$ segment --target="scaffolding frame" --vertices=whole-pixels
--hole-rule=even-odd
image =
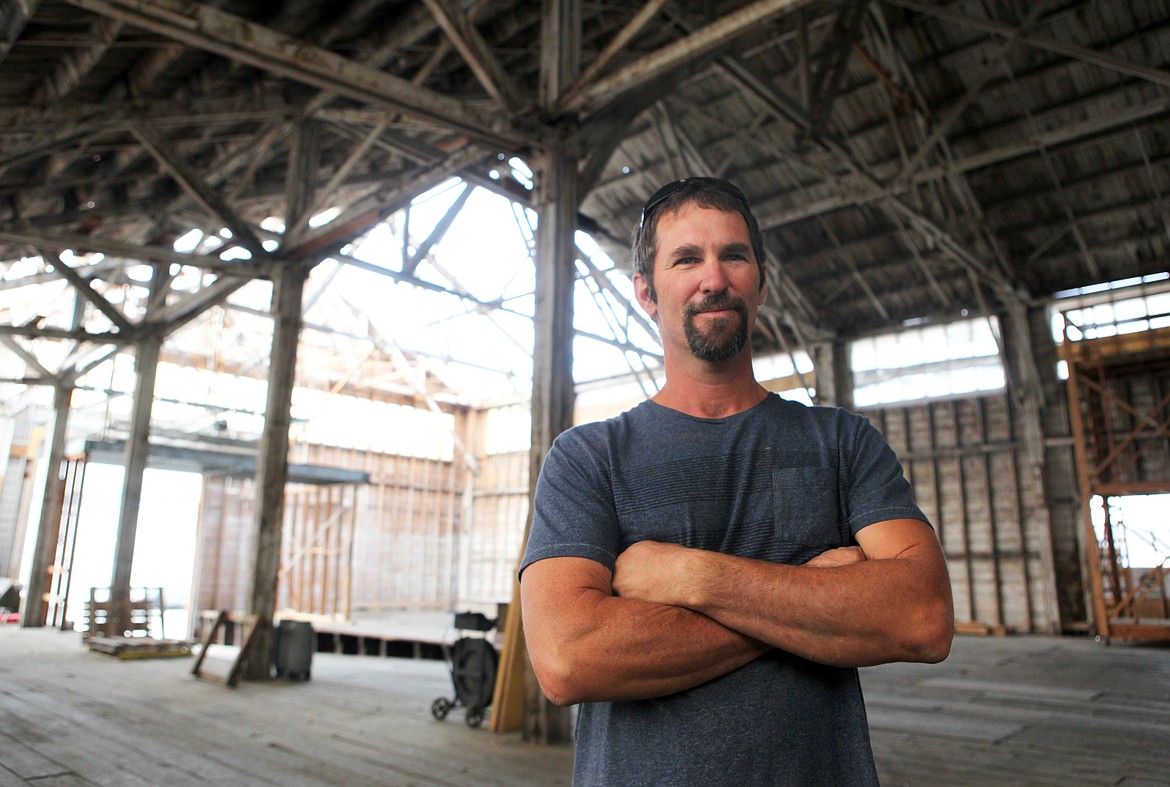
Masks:
[[[1060,353],[1068,368],[1067,388],[1070,420],[1074,436],[1080,501],[1084,526],[1084,553],[1096,634],[1104,640],[1170,641],[1170,607],[1165,590],[1170,569],[1170,550],[1163,554],[1160,564],[1135,581],[1129,566],[1124,526],[1111,515],[1109,500],[1113,497],[1170,493],[1170,390],[1158,390],[1158,372],[1170,370],[1170,328],[1149,328],[1133,332],[1115,329],[1113,335],[1090,337],[1096,327],[1075,323],[1067,311],[1062,313],[1064,338]],[[1128,380],[1149,379],[1154,401],[1152,407],[1130,401]],[[1093,524],[1093,498],[1100,496],[1106,509],[1100,537]],[[1143,462],[1159,451],[1162,456]]]

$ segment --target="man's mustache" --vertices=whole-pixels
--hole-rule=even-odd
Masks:
[[[685,309],[685,314],[692,317],[702,312],[720,310],[733,310],[741,315],[746,315],[747,307],[743,299],[729,295],[725,292],[709,295],[697,304],[688,304]]]

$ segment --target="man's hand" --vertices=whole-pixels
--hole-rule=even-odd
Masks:
[[[620,596],[664,605],[685,606],[685,591],[687,587],[687,560],[693,550],[678,545],[653,541],[642,541],[629,546],[617,559],[612,584],[615,593]]]
[[[851,565],[862,562],[867,559],[864,552],[859,546],[848,546],[827,550],[806,562],[804,566],[815,567],[834,567]]]

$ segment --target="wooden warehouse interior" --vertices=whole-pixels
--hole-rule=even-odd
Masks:
[[[525,659],[513,595],[533,479],[553,438],[573,423],[607,416],[655,392],[662,379],[657,331],[631,298],[628,243],[644,199],[666,180],[696,174],[724,176],[743,188],[764,230],[769,290],[752,342],[761,378],[784,396],[863,411],[893,445],[948,558],[961,633],[1162,645],[1170,640],[1170,530],[1164,506],[1140,524],[1126,501],[1170,493],[1170,9],[1164,2],[912,0],[509,1],[7,0],[0,10],[0,573],[20,591],[20,628],[70,628],[84,614],[76,602],[89,504],[106,490],[102,468],[119,467],[104,587],[112,629],[123,630],[134,613],[136,543],[156,519],[191,518],[189,616],[225,609],[249,622],[243,678],[267,680],[277,619],[300,618],[340,632],[364,615],[477,609],[500,618],[501,656],[490,727],[547,742],[564,737],[569,712],[525,696]],[[192,502],[145,517],[154,469],[198,478]],[[1130,677],[1153,692],[1165,684],[1165,663]]]

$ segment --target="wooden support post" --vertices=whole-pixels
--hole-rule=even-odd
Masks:
[[[852,409],[853,405],[854,382],[847,343],[839,340],[833,340],[815,343],[812,347],[811,352],[815,371],[816,403],[820,405],[835,406]]]
[[[48,606],[47,594],[51,586],[50,575],[54,562],[61,525],[66,465],[65,454],[65,435],[73,391],[73,386],[62,383],[56,386],[54,392],[54,426],[47,461],[47,476],[28,586],[25,592],[25,608],[21,620],[22,627],[42,627],[46,625]]]
[[[541,465],[555,437],[572,425],[574,390],[572,370],[573,300],[576,249],[574,237],[580,200],[578,161],[565,148],[563,139],[550,135],[540,157],[538,205],[539,219],[536,240],[536,268],[532,418],[532,435],[529,458],[529,512],[523,540],[526,544],[532,517],[532,502]],[[515,729],[522,724],[525,740],[548,744],[571,740],[569,709],[552,705],[540,692],[524,646],[518,584],[514,584],[512,602],[506,623],[504,650],[499,667],[492,728],[495,732]],[[581,48],[581,0],[545,0],[542,7],[542,48],[540,104],[547,109],[553,109],[563,91],[579,71]],[[517,712],[523,706],[522,720]]]
[[[262,436],[256,476],[257,497],[252,544],[253,568],[248,596],[248,613],[256,619],[244,676],[250,680],[268,680],[271,676],[271,657],[278,574],[279,573],[285,487],[288,475],[288,442],[291,404],[299,336],[302,325],[302,300],[309,267],[304,264],[288,263],[280,268],[275,282],[273,300],[274,323],[264,431]]]
[[[532,438],[529,467],[529,514],[525,537],[532,518],[532,499],[541,465],[555,437],[571,425],[574,393],[572,371],[572,299],[575,265],[574,235],[578,205],[576,160],[557,148],[546,153],[541,171],[540,218],[537,235],[534,374],[532,405]],[[524,650],[518,588],[514,588],[512,604],[505,631],[505,661],[501,670],[504,686],[496,712],[501,718],[493,727],[499,731],[511,726],[522,687],[525,698],[523,720],[524,738],[542,743],[563,743],[571,738],[568,709],[551,705],[540,691]]]
[[[150,425],[158,363],[163,339],[161,333],[148,336],[136,345],[136,380],[132,409],[130,433],[126,444],[124,464],[124,478],[110,590],[110,631],[112,636],[119,636],[129,627],[131,611],[129,605],[132,567],[144,474],[148,458]]]
[[[1017,469],[1017,492],[1021,546],[1027,554],[1030,546],[1038,552],[1042,576],[1038,582],[1034,581],[1028,556],[1024,558],[1026,588],[1043,587],[1043,611],[1038,633],[1060,634],[1062,628],[1060,604],[1056,589],[1067,579],[1058,576],[1052,525],[1053,516],[1048,497],[1042,490],[1049,489],[1049,483],[1060,486],[1068,482],[1064,476],[1054,477],[1047,461],[1045,410],[1054,404],[1046,393],[1046,388],[1056,389],[1055,354],[1047,309],[1017,301],[1010,304],[1002,318],[1007,378],[1012,389],[1009,393],[1014,435],[1018,434],[1024,441],[1024,465]],[[1039,362],[1038,355],[1047,353],[1046,363]],[[1028,522],[1024,521],[1024,510],[1029,510]],[[1029,595],[1029,610],[1034,609]]]
[[[1082,520],[1081,527],[1083,571],[1089,578],[1089,597],[1087,606],[1092,613],[1091,623],[1097,635],[1106,641],[1110,640],[1110,618],[1105,600],[1101,558],[1097,536],[1092,519],[1092,498],[1094,494],[1094,484],[1091,472],[1086,423],[1086,410],[1093,406],[1082,401],[1082,395],[1079,366],[1073,353],[1067,350],[1072,340],[1066,336],[1065,342],[1068,371],[1067,383],[1071,426],[1074,434],[1078,483]],[[1102,503],[1107,506],[1107,501],[1103,495]]]

